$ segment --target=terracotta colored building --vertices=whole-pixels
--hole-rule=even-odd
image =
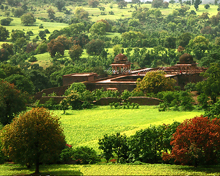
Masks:
[[[91,82],[93,81],[99,76],[95,73],[72,73],[74,74],[64,75],[63,76],[63,86],[69,85],[73,83],[74,82],[84,82],[86,81]]]
[[[148,72],[161,70],[166,72],[166,77],[172,78],[176,80],[176,85],[181,87],[182,90],[186,84],[190,82],[196,83],[203,80],[203,76],[202,78],[199,74],[207,70],[208,68],[198,67],[192,56],[186,53],[181,56],[179,61],[176,65],[169,67],[147,68],[140,69],[134,70],[130,70],[131,64],[126,56],[120,53],[120,54],[116,56],[113,63],[111,64],[112,68],[112,74],[107,77],[103,78],[99,78],[96,73],[75,73],[67,75],[63,75],[63,87],[54,88],[43,90],[37,94],[39,96],[43,93],[49,94],[55,92],[58,96],[67,89],[69,85],[75,82],[83,82],[86,86],[88,90],[92,91],[96,89],[101,89],[102,87],[106,90],[117,90],[122,92],[126,89],[132,91],[136,86],[136,80],[139,78],[143,78],[146,74]]]

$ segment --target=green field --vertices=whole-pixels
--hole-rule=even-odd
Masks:
[[[66,165],[54,165],[40,166],[40,171],[42,174],[59,175],[219,175],[220,171],[219,166],[206,166],[208,167],[200,166],[196,168],[192,166],[171,165],[159,164],[155,164],[133,165],[118,164],[106,165]],[[11,164],[0,165],[0,175],[21,175],[30,174],[34,172],[34,168],[32,169],[28,169],[19,165]]]
[[[140,109],[112,109],[108,106],[101,106],[93,109],[83,110],[68,110],[64,116],[62,111],[52,111],[54,115],[61,116],[60,120],[63,127],[67,142],[75,147],[80,146],[86,146],[93,147],[99,154],[98,145],[98,139],[103,137],[104,134],[113,134],[117,132],[123,133],[129,136],[134,134],[138,130],[146,128],[152,125],[160,125],[164,123],[171,123],[174,121],[181,121],[203,114],[203,111],[181,112],[171,111],[159,112],[156,106],[140,106]],[[145,164],[141,165],[121,164],[104,164],[100,163],[95,165],[51,165],[41,166],[40,170],[42,174],[61,175],[209,175],[218,174],[219,170],[218,166],[200,167],[195,168],[191,166],[168,165],[162,164]],[[34,168],[30,169],[16,164],[5,164],[0,166],[0,175],[14,175],[29,174],[34,172]]]
[[[61,121],[64,131],[66,138],[67,143],[72,145],[73,147],[82,146],[89,146],[95,148],[99,153],[97,141],[101,138],[106,134],[114,134],[118,132],[123,133],[129,136],[134,134],[138,130],[146,128],[152,125],[170,124],[174,121],[178,121],[181,122],[186,119],[192,118],[200,115],[204,112],[200,111],[186,112],[167,111],[169,112],[159,112],[157,106],[140,106],[140,109],[112,109],[108,106],[101,106],[94,109],[80,110],[68,110],[66,115],[62,115],[63,111],[54,111],[54,114],[61,116]]]
[[[181,112],[170,111],[164,112],[159,112],[156,106],[140,106],[140,109],[112,109],[108,106],[101,106],[94,109],[86,110],[68,110],[64,116],[62,111],[53,111],[54,115],[57,115],[61,117],[60,121],[63,127],[67,142],[75,147],[80,146],[87,146],[92,147],[100,153],[98,149],[98,139],[103,137],[104,134],[113,134],[117,132],[123,133],[129,136],[133,134],[138,130],[143,129],[152,125],[160,125],[164,123],[171,123],[174,121],[182,121],[203,114],[203,111]],[[195,168],[191,166],[187,166],[158,164],[145,164],[141,165],[121,164],[101,164],[89,165],[51,165],[41,166],[40,170],[42,174],[61,175],[209,175],[218,174],[219,170],[219,166],[199,167]],[[0,175],[30,174],[34,172],[34,168],[30,169],[16,164],[5,164],[0,166]]]

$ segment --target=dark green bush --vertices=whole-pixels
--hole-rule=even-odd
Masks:
[[[13,19],[11,18],[6,18],[1,20],[1,25],[5,26],[9,26],[12,20],[13,22]]]
[[[156,97],[164,101],[159,105],[159,111],[164,111],[170,109],[170,107],[174,107],[171,109],[176,110],[180,110],[180,109],[185,111],[188,110],[192,110],[193,108],[193,104],[192,104],[194,101],[191,94],[189,92],[185,91],[162,91],[164,92],[159,92]]]
[[[74,149],[73,150],[73,160],[75,160],[77,164],[94,164],[98,162],[100,162],[100,158],[98,157],[96,151],[92,148],[90,148],[86,146],[84,147],[78,147]]]
[[[57,110],[61,109],[61,108],[60,104],[58,104],[53,100],[55,99],[51,98],[49,100],[44,103],[46,104],[36,104],[37,107],[42,107],[46,108],[50,110]]]
[[[149,163],[157,163],[162,162],[162,153],[167,151],[171,151],[172,147],[170,144],[172,138],[172,134],[174,134],[176,130],[177,126],[179,126],[180,122],[174,122],[173,124],[169,125],[152,126],[144,130],[137,131],[135,135],[131,136],[128,140],[129,152],[129,157],[128,161],[131,162],[139,161]]]
[[[99,149],[103,150],[103,154],[105,158],[107,161],[108,162],[110,158],[116,155],[117,159],[117,162],[121,162],[122,163],[126,161],[128,157],[128,150],[127,139],[126,135],[122,135],[119,133],[114,134],[116,135],[104,135],[104,136],[101,140],[100,138],[98,143],[99,145]]]
[[[62,151],[60,155],[60,162],[63,164],[68,164],[72,161],[73,153],[73,149],[71,147],[67,147],[67,145]]]
[[[31,56],[29,60],[29,62],[36,62],[37,60],[38,59],[34,56]]]

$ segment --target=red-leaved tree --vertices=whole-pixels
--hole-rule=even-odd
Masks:
[[[219,156],[220,146],[220,119],[214,118],[216,119],[211,120],[207,117],[200,116],[195,118],[186,120],[178,126],[176,131],[173,135],[173,139],[170,144],[173,146],[171,154],[165,153],[163,155],[163,160],[169,160],[170,158],[174,158],[175,162],[179,162],[182,164],[192,164],[196,167],[199,164],[211,164],[216,163]]]

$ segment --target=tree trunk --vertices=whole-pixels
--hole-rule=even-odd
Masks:
[[[40,173],[39,170],[39,160],[38,155],[36,160],[35,167],[36,165],[35,169],[35,173],[33,174],[39,174]]]

